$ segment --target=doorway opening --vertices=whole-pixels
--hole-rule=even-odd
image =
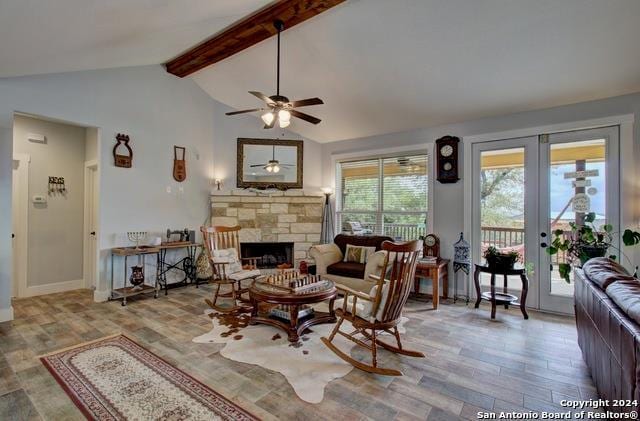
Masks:
[[[13,173],[12,196],[13,244],[13,274],[12,297],[27,297],[84,288],[95,288],[98,277],[99,176],[99,129],[29,114],[15,113],[13,124]]]

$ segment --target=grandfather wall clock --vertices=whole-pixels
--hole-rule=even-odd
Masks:
[[[436,162],[437,180],[442,183],[455,183],[459,180],[458,151],[458,147],[460,140],[458,137],[450,136],[445,136],[436,140]]]

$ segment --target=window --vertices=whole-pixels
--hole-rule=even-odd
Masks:
[[[399,240],[410,240],[426,234],[428,201],[428,162],[426,154],[422,154],[341,162],[337,164],[337,226],[344,231],[357,233],[360,229],[367,233],[383,234]]]

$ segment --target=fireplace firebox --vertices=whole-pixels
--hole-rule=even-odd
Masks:
[[[293,242],[241,242],[241,254],[243,258],[257,258],[257,264],[259,269],[268,269],[275,268],[279,265],[287,263],[292,265],[293,259]]]

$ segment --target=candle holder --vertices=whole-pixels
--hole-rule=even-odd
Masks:
[[[127,232],[127,236],[129,240],[130,241],[135,243],[136,244],[135,249],[139,249],[140,242],[146,238],[147,234],[147,232],[140,231],[138,232]]]

